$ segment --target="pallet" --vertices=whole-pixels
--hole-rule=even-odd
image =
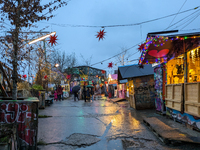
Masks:
[[[180,131],[169,126],[164,123],[157,118],[156,117],[152,117],[150,118],[144,118],[143,121],[146,126],[161,140],[164,144],[167,144],[178,145],[184,142],[192,143],[196,143],[200,144],[200,139],[196,138],[197,137],[192,137],[185,133],[180,132]]]

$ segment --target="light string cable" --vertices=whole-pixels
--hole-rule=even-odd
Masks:
[[[141,43],[141,42],[137,44],[136,44],[129,48],[113,56],[98,62],[91,65],[91,66],[104,62],[113,58],[119,55],[120,55],[126,51],[127,51],[137,46],[139,46],[137,45]]]
[[[173,13],[175,14],[172,14],[165,16],[149,20],[138,23],[130,24],[113,25],[103,25],[99,26],[101,25],[96,26],[88,25],[81,25],[65,24],[60,24],[52,23],[38,22],[41,23],[48,24],[64,27],[91,27],[95,28],[99,27],[97,28],[108,27],[116,27],[131,26],[140,25],[142,24],[151,22],[166,18],[176,15],[177,15],[177,13]],[[198,7],[193,8],[180,12],[179,13],[179,14],[186,13],[186,12],[198,9],[200,6],[196,6]]]
[[[183,27],[182,26],[181,30],[185,28],[186,27],[196,19],[199,17],[200,13],[198,14],[194,17],[193,18],[190,22]]]
[[[172,20],[169,25],[165,30],[167,30],[175,19],[179,13],[182,8],[185,4],[187,0],[185,0],[185,1],[177,13]]]
[[[193,16],[191,15],[198,13],[200,10],[196,10],[196,11],[183,18],[171,25],[167,28],[165,30],[169,29],[169,28],[174,26],[181,22],[182,21],[188,18],[189,17]],[[180,25],[180,26],[184,24],[185,24],[185,22]],[[176,25],[176,27],[174,29],[178,27]],[[191,18],[188,19],[190,20]],[[187,21],[186,20],[186,22],[187,22]]]

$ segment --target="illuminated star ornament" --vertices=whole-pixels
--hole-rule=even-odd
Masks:
[[[48,77],[46,74],[44,77],[45,81]]]
[[[97,31],[98,35],[97,33],[96,38],[99,38],[99,42],[101,38],[103,40],[104,37],[106,32],[104,32],[104,28],[101,32],[101,29],[98,33]]]
[[[113,63],[112,62],[108,64],[108,67],[111,68],[113,67]]]
[[[56,43],[57,37],[56,35],[51,36],[50,34],[50,40],[48,40],[52,47],[54,43],[56,46],[57,41]]]
[[[71,77],[70,73],[69,75],[66,76],[67,79],[70,79]]]
[[[140,44],[142,45],[138,45],[139,47],[138,49],[141,53],[144,47],[144,44]]]
[[[105,70],[100,71],[103,73],[101,74],[105,74]]]
[[[23,79],[27,78],[27,75],[23,75],[22,78],[25,78]]]

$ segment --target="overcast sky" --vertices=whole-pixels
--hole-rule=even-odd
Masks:
[[[194,8],[200,5],[199,0],[127,0],[70,0],[67,5],[53,13],[57,16],[47,22],[41,21],[43,22],[38,23],[39,27],[50,26],[45,30],[50,31],[56,31],[58,36],[58,45],[54,48],[59,48],[59,51],[65,51],[68,55],[74,51],[79,61],[79,65],[84,65],[83,61],[80,56],[81,53],[85,59],[89,59],[92,56],[91,64],[94,64],[117,54],[121,52],[122,47],[128,49],[145,40],[147,33],[161,31],[165,30],[169,25],[174,23],[195,12],[196,10],[189,11],[186,13],[179,14],[174,18],[175,16],[146,23],[140,25],[115,27],[105,27],[106,34],[105,39],[99,41],[95,35],[103,28],[99,27],[71,27],[66,24],[75,25],[97,26],[120,25],[133,24],[162,17]],[[185,31],[181,32],[196,32],[196,30],[187,30],[190,29],[198,29],[200,24],[200,18],[198,16],[200,12],[200,7],[199,11],[181,22],[170,28],[168,30],[176,29]],[[91,66],[100,69],[104,69],[109,72],[113,73],[113,70],[120,66],[120,62],[112,69],[108,69],[108,63],[112,62],[115,64],[117,63],[116,58],[114,58],[107,61]],[[127,52],[132,56],[127,59],[129,60],[138,59],[141,53],[137,52],[138,45]],[[138,63],[138,61],[130,62],[128,64]],[[197,16],[195,20],[190,20],[191,18]],[[185,29],[183,25],[187,25]],[[187,26],[190,21],[191,23]]]

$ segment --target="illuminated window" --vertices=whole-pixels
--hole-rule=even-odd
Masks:
[[[181,55],[167,62],[167,84],[175,84],[184,83],[184,55]]]
[[[187,74],[187,82],[191,83],[192,82],[200,82],[200,50],[199,48],[195,48],[197,49],[194,49],[190,51],[187,52],[187,67],[188,65]]]

